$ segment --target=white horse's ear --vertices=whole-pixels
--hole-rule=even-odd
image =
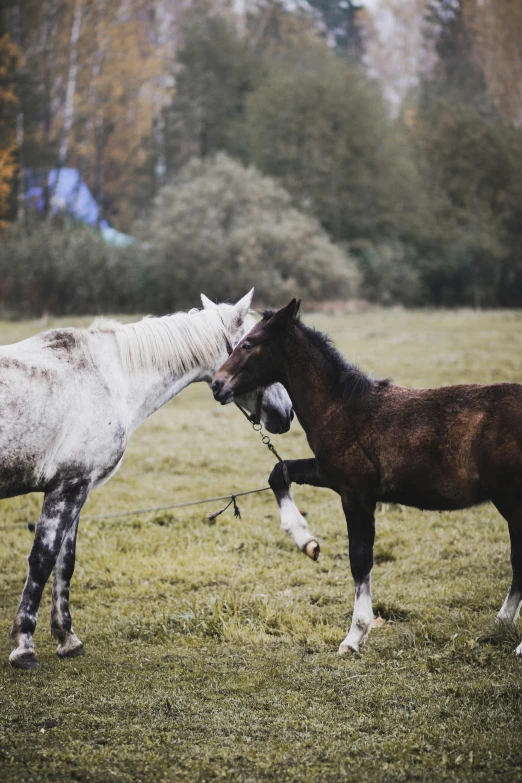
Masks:
[[[218,305],[213,302],[207,297],[206,298],[205,294],[201,293],[200,296],[202,304],[204,309],[217,309]]]
[[[254,293],[254,287],[249,292],[234,305],[234,309],[238,315],[239,315],[244,319],[248,313],[250,309]]]

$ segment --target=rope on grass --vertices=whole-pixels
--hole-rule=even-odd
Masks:
[[[121,518],[129,516],[135,516],[168,510],[192,506],[225,500],[229,501],[223,509],[207,516],[208,521],[212,521],[227,509],[233,503],[235,517],[242,519],[236,502],[236,498],[247,495],[267,491],[271,488],[265,487],[256,489],[203,499],[168,505],[166,506],[112,513],[107,514],[82,517],[82,522],[91,521],[97,521]],[[0,530],[5,530],[14,527],[27,527],[30,532],[34,532],[36,525],[35,521],[26,523],[13,523],[10,525],[0,526]]]

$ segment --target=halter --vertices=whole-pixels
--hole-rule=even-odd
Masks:
[[[261,425],[261,419],[262,407],[264,392],[264,387],[260,387],[257,392],[255,413],[249,414],[234,398],[234,402],[238,408],[252,425],[255,426]],[[226,349],[229,356],[233,353],[233,348],[224,323],[222,317],[221,319],[225,330],[224,334]]]

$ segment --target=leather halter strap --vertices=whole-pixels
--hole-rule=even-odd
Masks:
[[[261,422],[262,407],[264,394],[264,387],[260,387],[257,391],[256,404],[256,408],[254,414],[249,414],[247,410],[243,408],[234,398],[234,402],[238,408],[245,416],[250,423],[254,425],[259,425]],[[229,337],[223,319],[221,318],[224,328],[224,336],[226,349],[229,356],[233,353],[233,347]]]
[[[247,410],[244,408],[234,399],[234,402],[238,408],[245,416],[249,422],[253,425],[261,425],[261,420],[262,406],[264,394],[264,388],[260,387],[257,391],[256,404],[256,409],[253,414],[249,414]]]

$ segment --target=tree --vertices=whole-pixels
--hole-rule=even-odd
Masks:
[[[394,112],[398,113],[403,101],[417,86],[420,79],[432,70],[435,61],[433,37],[425,34],[431,27],[425,18],[429,0],[386,0],[370,8],[365,8],[361,13],[361,23],[363,30],[365,45],[363,60],[369,75],[378,78],[383,87],[385,96],[389,100]]]
[[[194,302],[202,291],[219,300],[233,299],[254,285],[258,296],[267,303],[280,304],[292,296],[302,296],[312,299],[353,297],[357,293],[358,274],[352,261],[337,247],[333,245],[315,220],[292,207],[290,197],[283,188],[251,167],[246,168],[221,152],[213,159],[192,159],[172,181],[159,192],[149,219],[142,229],[142,238],[149,254],[152,272],[158,281],[158,290],[163,296],[161,307],[164,312]]]
[[[165,113],[166,121],[167,168],[172,172],[194,155],[205,157],[221,150],[233,151],[239,144],[234,135],[235,123],[242,113],[246,96],[259,79],[261,69],[258,57],[245,38],[240,36],[232,20],[220,16],[195,14],[187,19],[182,28],[182,44],[177,56],[176,90],[172,103]]]
[[[351,240],[358,237],[411,237],[420,201],[414,169],[404,148],[397,126],[390,117],[378,86],[368,80],[360,69],[333,54],[325,45],[314,44],[289,53],[272,66],[267,77],[246,100],[244,129],[248,158],[265,173],[280,178],[299,205],[309,209],[336,240]]]
[[[351,0],[322,0],[309,0],[311,6],[319,12],[324,23],[330,39],[338,50],[345,51],[358,60],[362,57],[364,47],[362,30],[358,18],[359,13],[364,6],[355,3]]]
[[[522,127],[522,94],[520,89],[522,81],[522,4],[517,0],[461,0],[462,10],[473,37],[474,45],[474,55],[480,64],[484,77],[488,92],[505,121]]]
[[[16,93],[16,74],[21,62],[19,50],[13,43],[9,35],[5,34],[0,39],[0,230],[5,230],[9,222],[16,218],[16,192],[18,173],[18,151],[16,131],[16,119],[18,104]]]
[[[450,0],[432,0],[430,7],[430,28],[436,32],[435,49],[438,61],[433,71],[422,80],[418,104],[409,106],[403,115],[430,205],[431,220],[425,236],[422,272],[425,285],[436,304],[455,304],[492,305],[505,299],[506,280],[510,277],[506,267],[517,266],[517,244],[514,215],[520,214],[520,193],[516,183],[517,151],[522,143],[522,134],[510,130],[502,121],[488,93],[483,71],[475,53],[475,39],[462,2]]]

